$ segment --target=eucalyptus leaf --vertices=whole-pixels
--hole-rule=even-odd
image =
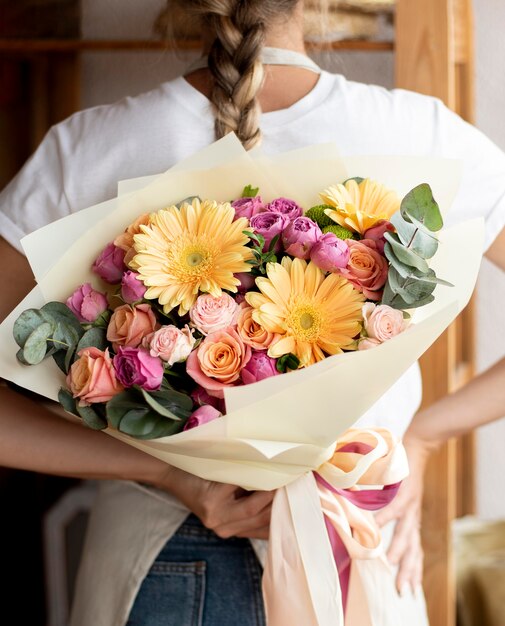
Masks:
[[[399,240],[407,247],[425,259],[433,257],[437,250],[438,246],[438,240],[428,233],[425,229],[420,227],[418,222],[414,224],[405,221],[399,212],[396,212],[390,220],[396,229]]]
[[[358,185],[362,183],[362,182],[366,179],[358,176],[356,177],[351,177],[347,179],[344,181],[344,185],[351,180],[356,182]]]
[[[52,355],[52,357],[58,367],[63,373],[68,374],[69,369],[70,365],[67,366],[67,359],[69,352],[59,351]],[[70,352],[71,357],[72,356],[73,352]]]
[[[180,209],[186,204],[192,204],[193,200],[197,199],[200,200],[202,199],[198,196],[190,196],[175,204],[177,205],[174,205],[179,209]]]
[[[14,338],[17,344],[22,348],[24,347],[26,341],[36,328],[47,321],[43,314],[37,309],[27,309],[21,313],[21,314],[16,320],[14,324],[13,331]]]
[[[16,356],[17,359],[21,364],[26,365],[31,365],[25,360],[24,355],[23,348],[21,348],[17,351]]]
[[[157,413],[166,418],[178,421],[180,418],[178,417],[162,404],[159,402],[152,396],[144,390],[142,391],[143,396],[149,406]]]
[[[95,430],[102,430],[107,428],[107,423],[97,412],[97,411],[90,406],[82,406],[76,405],[77,412],[83,420],[87,426]]]
[[[131,410],[143,410],[144,412],[148,412],[149,408],[141,396],[136,390],[128,389],[114,396],[106,405],[106,413],[108,422],[115,428],[119,430],[119,424],[126,413]]]
[[[56,327],[52,335],[52,343],[57,350],[66,350],[70,349],[74,350],[79,341],[79,335],[73,326],[64,322],[57,322]]]
[[[47,321],[53,320],[61,323],[64,325],[70,326],[75,330],[80,338],[84,332],[81,324],[78,319],[66,305],[60,302],[54,301],[46,304],[40,309],[41,313],[45,316]]]
[[[86,348],[95,347],[103,351],[108,347],[108,343],[106,337],[106,330],[102,328],[91,328],[84,333],[81,338],[77,346],[76,350],[77,354],[82,350]]]
[[[188,418],[192,411],[193,405],[193,400],[187,395],[172,389],[153,392],[148,392],[142,389],[141,392],[144,399],[147,403],[154,411],[167,418],[172,419],[177,421]]]
[[[44,322],[33,331],[25,342],[23,349],[23,355],[26,362],[31,365],[36,365],[45,359],[48,346],[47,342],[53,331],[53,326],[48,322]]]
[[[132,409],[126,413],[120,421],[119,428],[120,432],[124,433],[139,439],[153,439],[161,437],[173,435],[182,430],[184,422],[177,422],[173,420],[168,420],[153,411],[145,411]]]
[[[77,410],[76,401],[72,394],[69,390],[64,388],[60,388],[58,395],[58,400],[66,412],[76,415],[80,415]]]
[[[402,200],[400,209],[402,217],[407,220],[411,217],[417,220],[426,226],[430,231],[435,232],[440,230],[443,225],[443,221],[439,207],[434,198],[431,188],[428,184],[423,183],[410,191]]]
[[[389,232],[386,232],[384,236],[388,243],[390,244],[391,250],[401,263],[414,267],[423,272],[428,272],[429,267],[426,261],[416,253],[409,249],[404,247],[400,241],[397,235]]]

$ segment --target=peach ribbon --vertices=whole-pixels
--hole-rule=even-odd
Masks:
[[[408,475],[408,465],[404,448],[388,430],[379,429],[349,429],[338,441],[332,458],[318,469],[319,480],[314,473],[308,473],[276,492],[273,505],[268,554],[263,579],[263,590],[268,626],[386,626],[401,626],[398,605],[399,600],[391,569],[385,558],[380,533],[371,511],[360,508],[339,492],[345,489],[359,497],[359,490],[366,486],[377,490],[398,483]],[[350,559],[350,568],[345,615],[342,587],[327,528],[336,532]]]

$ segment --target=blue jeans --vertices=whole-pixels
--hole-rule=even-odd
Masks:
[[[218,537],[211,531],[205,528],[195,516],[190,515],[162,550],[142,584],[129,617],[128,626],[266,626],[261,589],[261,567],[248,539],[234,538],[225,540]]]

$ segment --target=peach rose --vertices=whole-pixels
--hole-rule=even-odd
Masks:
[[[256,350],[267,350],[270,346],[279,336],[267,331],[254,320],[252,316],[254,309],[245,303],[242,303],[240,309],[237,321],[237,329],[244,343]]]
[[[232,385],[239,379],[241,371],[251,358],[251,348],[245,345],[237,331],[232,326],[207,336],[197,349],[192,352],[188,358],[186,368],[187,373],[213,397],[224,398],[223,388]]]
[[[365,239],[360,241],[347,240],[350,251],[349,261],[346,267],[341,269],[337,270],[339,274],[348,279],[355,287],[355,288],[363,293],[367,299],[377,301],[381,299],[382,295],[382,289],[386,283],[389,267],[386,258],[379,252],[377,242],[369,239]]]
[[[364,328],[369,338],[381,343],[388,340],[404,331],[407,325],[406,321],[401,310],[397,310],[387,305],[376,305],[372,303],[366,303],[363,307]]]
[[[238,306],[234,299],[228,294],[223,292],[219,297],[215,297],[210,294],[204,294],[199,296],[190,310],[189,314],[192,326],[198,329],[202,334],[207,335],[230,326],[234,325],[236,316],[238,311]]]
[[[149,304],[144,303],[136,306],[126,304],[117,308],[112,315],[107,330],[107,337],[108,341],[112,342],[114,350],[117,351],[118,346],[138,347],[142,342],[145,337],[151,334],[159,328],[156,318]]]
[[[66,381],[75,399],[79,398],[79,406],[85,406],[94,403],[106,402],[123,390],[123,386],[117,380],[112,360],[107,348],[104,352],[95,347],[82,349],[78,354],[79,358],[74,362],[70,369]]]
[[[133,223],[129,225],[125,231],[114,240],[114,245],[125,251],[125,257],[124,261],[126,265],[129,265],[136,253],[133,247],[134,243],[134,236],[142,232],[140,228],[143,225],[149,225],[150,215],[151,214],[147,213],[138,217]]]

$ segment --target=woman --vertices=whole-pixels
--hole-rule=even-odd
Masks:
[[[491,142],[432,98],[348,82],[341,76],[319,71],[304,54],[302,3],[296,0],[174,0],[171,4],[202,25],[209,57],[198,67],[144,95],[80,113],[52,129],[32,159],[0,197],[0,232],[5,239],[0,250],[9,259],[10,292],[3,304],[7,312],[28,288],[28,269],[20,253],[19,237],[57,218],[113,196],[118,180],[161,171],[232,130],[248,149],[261,143],[266,152],[274,153],[316,143],[335,141],[343,154],[430,155],[465,158],[464,182],[454,208],[453,222],[481,213],[487,219],[487,246],[498,236],[505,222],[505,157]],[[260,566],[246,538],[267,538],[272,495],[258,492],[247,495],[231,486],[212,484],[171,468],[161,471],[153,460],[147,469],[136,455],[131,468],[123,447],[89,431],[84,442],[81,432],[53,420],[24,399],[2,389],[0,462],[20,467],[77,475],[125,478],[161,487],[166,493],[131,482],[104,483],[91,519],[72,619],[73,626],[183,624],[231,626],[265,624],[260,589]],[[420,396],[419,371],[414,367],[360,421],[360,425],[382,425],[401,435],[418,407]],[[421,599],[406,593],[404,623],[427,624]],[[108,454],[119,455],[120,465],[107,465]],[[4,408],[15,402],[15,412]],[[261,556],[262,545],[254,544]]]

